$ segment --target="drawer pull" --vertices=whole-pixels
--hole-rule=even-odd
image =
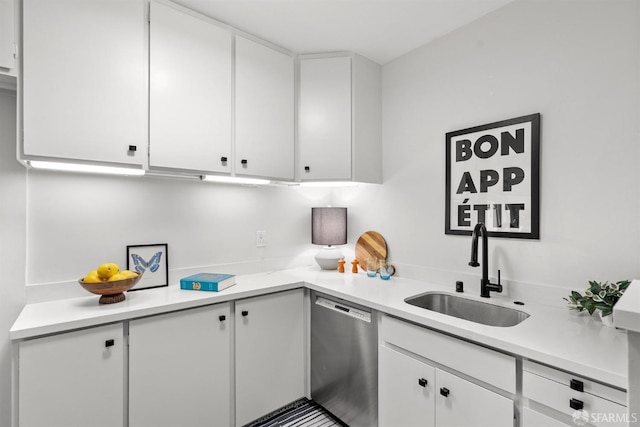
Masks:
[[[219,317],[219,321],[222,322],[226,320],[226,316],[224,315],[220,315]]]
[[[570,407],[575,410],[582,410],[584,406],[584,403],[580,400],[572,398],[570,401]]]
[[[570,388],[577,391],[582,392],[584,391],[584,386],[583,382],[579,380],[571,379],[570,382]]]
[[[105,341],[105,347],[109,347],[114,346],[115,342],[114,339],[109,339]]]
[[[242,311],[241,313],[243,317],[247,317],[249,313],[247,312],[249,311]]]
[[[440,394],[445,397],[448,397],[450,393],[449,389],[442,387],[444,388],[440,388]]]
[[[427,387],[425,386],[429,383],[428,382],[425,378],[421,378],[418,380],[418,384],[422,387]]]

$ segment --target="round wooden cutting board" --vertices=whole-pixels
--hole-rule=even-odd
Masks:
[[[375,231],[367,231],[360,236],[356,244],[355,250],[356,258],[358,261],[359,265],[362,269],[366,269],[366,262],[368,258],[387,259],[387,246],[384,237],[379,233]]]

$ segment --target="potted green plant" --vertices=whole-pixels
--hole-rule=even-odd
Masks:
[[[568,298],[564,298],[569,304],[569,308],[579,312],[586,311],[591,315],[597,310],[604,324],[609,326],[613,326],[612,314],[614,306],[631,283],[628,279],[613,283],[605,282],[589,281],[590,288],[586,289],[583,295],[576,291],[572,291]]]

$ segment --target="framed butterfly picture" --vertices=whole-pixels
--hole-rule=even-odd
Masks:
[[[168,286],[168,244],[150,244],[148,245],[127,245],[127,269],[134,272],[144,273],[139,282],[129,291]]]

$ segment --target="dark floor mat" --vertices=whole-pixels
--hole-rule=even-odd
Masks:
[[[349,426],[339,420],[321,406],[310,400],[303,398],[273,412],[245,426],[246,427],[345,427]]]

